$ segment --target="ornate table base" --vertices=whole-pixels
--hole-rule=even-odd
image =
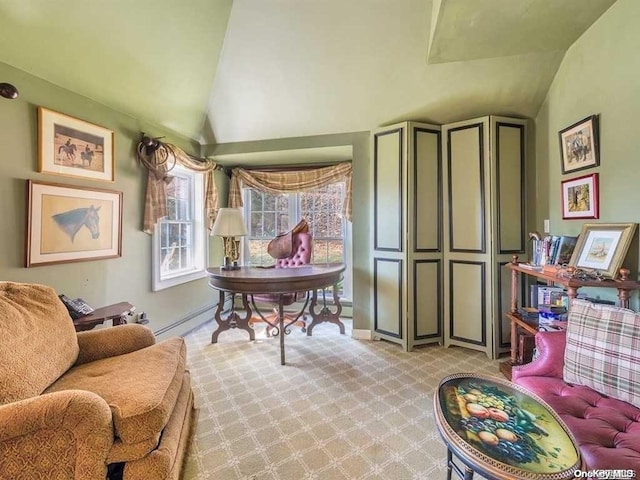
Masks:
[[[244,318],[239,315],[235,310],[234,302],[235,298],[235,294],[232,293],[232,311],[228,314],[226,318],[222,319],[222,313],[224,309],[225,297],[225,292],[221,290],[219,292],[219,300],[215,314],[215,319],[219,327],[212,334],[212,343],[217,343],[218,337],[221,332],[234,328],[239,328],[248,331],[250,340],[255,340],[255,333],[249,322],[252,312],[248,302],[247,295],[243,293],[242,300],[246,314]]]
[[[247,294],[241,295],[245,316],[241,317],[235,309],[234,302],[236,294],[232,293],[232,310],[223,320],[222,316],[225,298],[224,291],[219,291],[220,298],[215,313],[215,319],[219,327],[212,333],[212,343],[217,343],[218,337],[221,332],[234,328],[238,328],[248,331],[251,340],[255,340],[255,332],[250,322],[252,315],[252,309],[249,303]],[[318,302],[318,289],[313,290],[309,311],[313,321],[306,328],[307,336],[311,336],[314,327],[325,322],[336,324],[339,328],[341,334],[345,334],[345,326],[339,318],[342,308],[337,291],[337,285],[333,285],[333,296],[335,311],[331,311],[326,302],[325,289],[322,289],[322,308],[317,312]],[[262,314],[251,296],[251,304],[262,320],[276,331],[271,335],[280,337],[281,365],[285,365],[284,335],[279,334],[283,331],[285,335],[290,334],[290,328],[304,313],[309,302],[309,293],[303,307],[290,322],[285,323],[285,319],[283,298],[285,294],[279,294],[279,304],[277,310],[278,314],[276,322],[271,322]]]
[[[273,328],[277,329],[277,334],[280,338],[281,365],[285,365],[284,335],[289,333],[289,327],[303,314],[302,310],[292,322],[285,323],[284,304],[284,296],[290,292],[303,291],[313,291],[310,312],[313,319],[307,330],[307,335],[311,335],[313,328],[319,323],[330,322],[338,325],[341,333],[345,334],[345,327],[339,319],[341,307],[337,293],[337,285],[340,281],[345,268],[343,264],[321,266],[317,265],[308,265],[296,268],[264,269],[253,267],[242,267],[236,270],[207,269],[210,278],[209,285],[220,292],[220,299],[214,316],[219,327],[212,333],[212,343],[216,343],[220,333],[231,328],[239,328],[249,331],[250,340],[255,340],[255,333],[250,323],[252,312],[247,296],[257,294],[276,294],[279,299],[277,323],[268,322],[255,306],[257,313]],[[226,318],[221,318],[224,307],[224,292],[231,292],[233,301],[235,294],[241,294],[245,317],[240,316],[236,311],[234,306]],[[333,284],[333,296],[336,308],[333,313],[326,305],[324,289]],[[323,308],[316,312],[318,302],[317,289],[323,289]]]
[[[309,308],[312,319],[311,323],[307,328],[307,335],[311,337],[313,329],[316,325],[326,322],[329,322],[338,325],[341,334],[345,334],[345,327],[339,318],[342,308],[337,291],[337,284],[333,284],[333,298],[335,307],[335,311],[333,312],[328,308],[326,304],[325,289],[322,289],[323,304],[320,311],[316,313],[316,309],[318,301],[317,289],[313,291],[310,309]]]

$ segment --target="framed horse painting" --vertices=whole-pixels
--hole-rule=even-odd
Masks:
[[[27,180],[28,206],[26,267],[120,257],[122,242],[122,192],[50,183]]]
[[[39,106],[38,111],[38,172],[85,178],[104,181],[114,182],[114,132],[103,127]]]
[[[562,174],[566,174],[600,165],[599,149],[598,115],[592,115],[560,131],[559,135],[561,158]]]

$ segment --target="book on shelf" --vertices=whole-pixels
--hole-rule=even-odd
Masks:
[[[550,263],[560,265],[569,263],[577,242],[577,236],[561,236],[556,240],[557,244],[554,250],[554,254],[551,259]]]
[[[559,236],[554,235],[549,237],[549,245],[550,243],[549,250],[548,260],[546,263],[550,265],[554,263],[554,260],[556,253],[558,250],[559,241],[561,237]]]

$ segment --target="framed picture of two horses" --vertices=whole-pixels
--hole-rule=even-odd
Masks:
[[[38,111],[38,172],[114,182],[114,132],[103,127],[39,106]]]
[[[108,190],[40,182],[27,180],[28,204],[26,267],[120,257],[122,244],[122,192]]]
[[[598,115],[592,115],[560,131],[559,136],[562,165],[562,174],[566,174],[600,165],[599,149]]]

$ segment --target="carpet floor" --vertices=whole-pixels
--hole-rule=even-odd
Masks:
[[[490,360],[482,353],[455,347],[446,349],[437,345],[426,346],[407,353],[398,345],[382,341],[364,341],[351,339],[351,322],[346,320],[347,335],[340,335],[336,325],[322,324],[315,328],[311,338],[297,328],[286,338],[286,366],[280,366],[279,338],[266,338],[262,325],[256,326],[256,342],[249,342],[247,331],[232,330],[221,333],[218,344],[210,344],[215,323],[205,324],[186,336],[196,404],[199,409],[198,423],[184,468],[184,480],[315,480],[370,479],[393,480],[446,479],[446,449],[435,427],[432,404],[434,392],[441,378],[451,373],[472,372],[499,377],[498,362]]]

